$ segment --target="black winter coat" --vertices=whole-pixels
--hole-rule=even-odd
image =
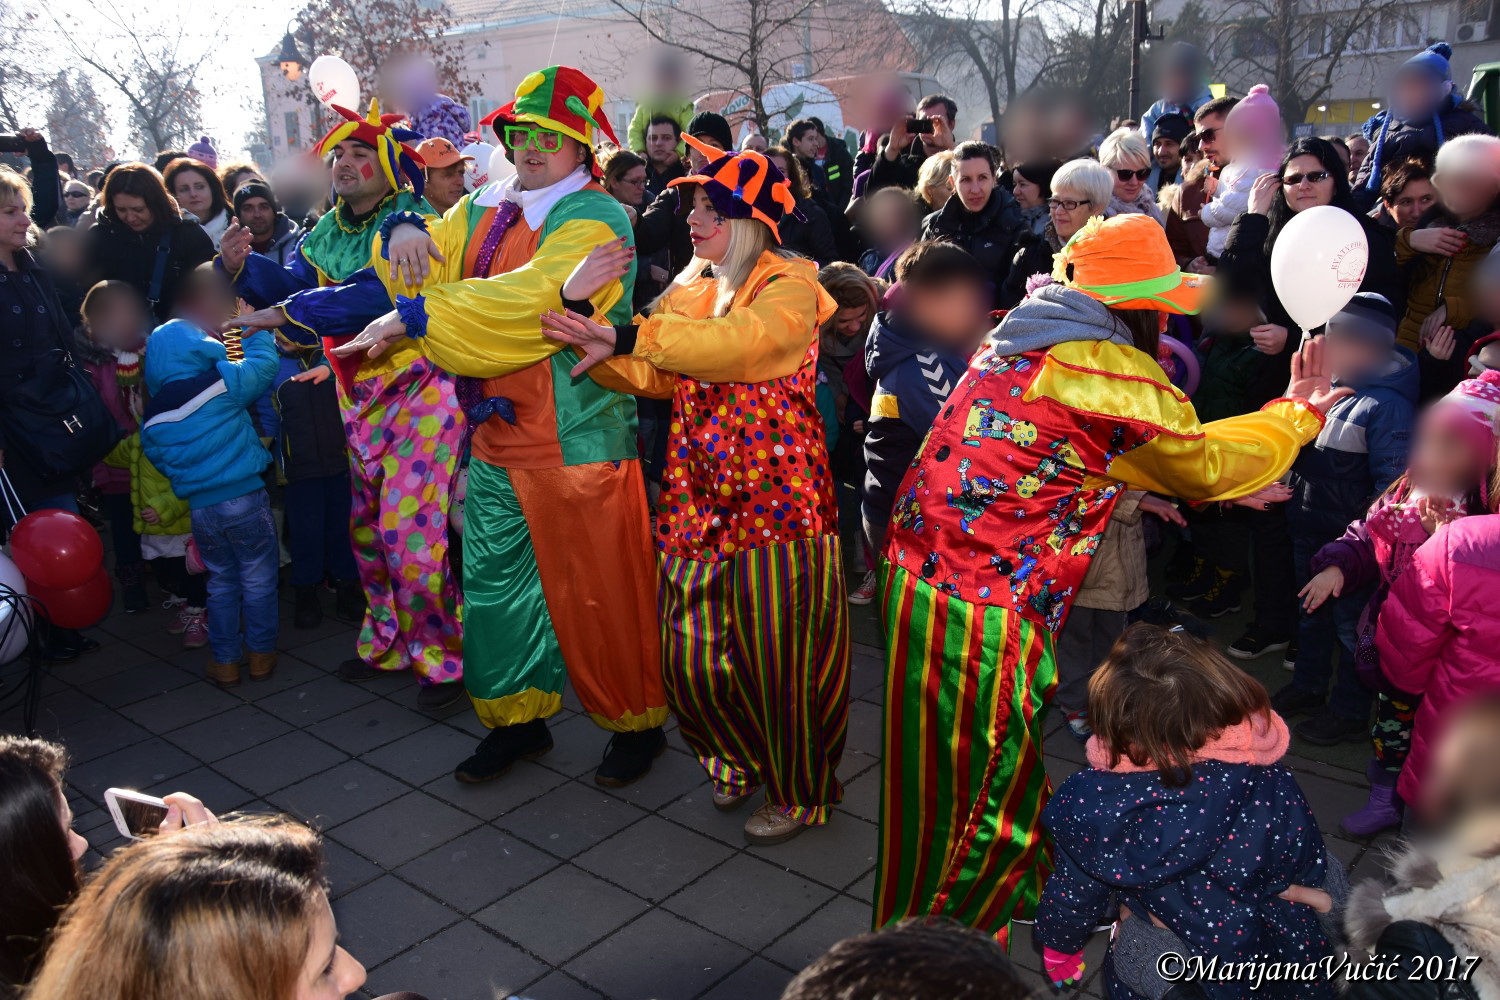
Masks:
[[[970,253],[991,277],[995,308],[1003,308],[1004,286],[1011,272],[1017,239],[1025,229],[1022,213],[1014,197],[1002,188],[997,187],[982,210],[976,213],[967,211],[957,193],[949,199],[943,208],[927,217],[923,222],[922,239],[949,240]]]
[[[797,209],[805,218],[800,220],[791,215],[785,216],[778,226],[782,247],[801,254],[813,260],[820,266],[839,260],[840,256],[828,216],[823,208],[809,199],[799,199]]]
[[[335,379],[329,378],[320,383],[293,381],[292,376],[324,362],[320,355],[283,357],[272,394],[279,419],[278,461],[285,481],[290,482],[348,474],[350,468],[347,441],[339,408]]]
[[[1024,229],[1019,236],[1009,273],[1001,288],[999,307],[1005,309],[1014,308],[1025,296],[1026,281],[1035,274],[1048,274],[1052,272],[1056,252],[1051,243],[1047,233],[1038,234]],[[1048,222],[1048,232],[1055,233]]]
[[[1471,104],[1456,94],[1450,94],[1436,115],[1422,121],[1396,122],[1385,128],[1382,140],[1381,128],[1389,111],[1383,111],[1367,121],[1361,130],[1373,146],[1363,162],[1354,182],[1354,197],[1363,212],[1370,210],[1379,202],[1379,181],[1373,190],[1367,188],[1371,172],[1377,162],[1384,168],[1412,157],[1419,157],[1431,162],[1442,142],[1459,135],[1476,133],[1491,134],[1490,129]],[[1434,119],[1441,123],[1441,140]]]
[[[138,233],[121,224],[102,216],[87,232],[88,267],[94,280],[122,280],[134,285],[144,296],[148,296],[158,247],[163,238],[169,241],[168,257],[161,287],[154,311],[158,320],[164,321],[169,317],[177,286],[183,276],[216,256],[212,241],[197,222],[187,219],[174,220],[165,231],[156,227],[143,233]]]

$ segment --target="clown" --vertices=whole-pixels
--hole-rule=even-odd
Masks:
[[[604,326],[575,311],[543,317],[549,334],[584,351],[579,368],[644,395],[673,399],[667,470],[658,513],[658,547],[661,552],[661,611],[668,693],[685,739],[713,780],[715,807],[736,809],[764,787],[765,801],[744,824],[746,840],[759,845],[780,843],[827,821],[843,790],[836,774],[846,733],[850,651],[845,592],[827,448],[815,403],[818,328],[837,308],[818,283],[812,263],[780,249],[778,223],[795,208],[788,183],[769,160],[754,151],[727,154],[684,136],[708,161],[695,174],[675,180],[696,253],[646,319]]]
[[[352,541],[367,608],[357,642],[357,656],[339,665],[339,676],[353,682],[367,681],[397,670],[412,669],[419,679],[419,705],[438,709],[463,696],[459,598],[447,567],[447,512],[466,430],[452,377],[409,348],[372,362],[332,361],[345,430],[350,444],[353,488]],[[335,207],[303,238],[288,267],[249,250],[250,233],[235,224],[225,234],[218,263],[233,278],[238,294],[256,311],[233,321],[244,329],[277,328],[294,342],[332,347],[389,307],[389,299],[369,266],[379,228],[392,214],[435,215],[423,198],[421,164],[409,143],[420,137],[393,124],[400,116],[382,115],[374,101],[366,118],[336,107],[345,120],[321,140],[315,150],[331,162]]]
[[[621,205],[599,185],[591,147],[599,135],[614,141],[601,88],[576,68],[552,67],[524,78],[513,102],[488,116],[517,172],[460,200],[441,221],[408,213],[387,219],[382,274],[398,306],[337,354],[353,360],[365,349],[415,351],[474,387],[470,410],[475,428],[465,508],[466,685],[481,721],[492,731],[454,773],[461,782],[481,782],[503,775],[517,759],[536,757],[553,747],[545,720],[559,711],[567,678],[593,722],[614,734],[594,780],[615,787],[638,780],[665,747],[666,698],[662,684],[654,586],[656,573],[631,398],[571,372],[574,361],[541,335],[540,316],[570,299],[622,321],[629,320],[634,267],[631,225]]]
[[[1247,416],[1200,425],[1190,404],[1154,361],[1162,313],[1196,313],[1201,279],[1180,274],[1160,226],[1143,215],[1089,222],[1059,254],[1057,279],[1014,309],[972,361],[907,474],[902,509],[892,526],[883,574],[888,659],[881,824],[875,903],[877,927],[911,916],[942,915],[1004,938],[1012,917],[1031,917],[1050,866],[1039,821],[1049,790],[1041,756],[1042,719],[1056,681],[1053,644],[1118,496],[1118,482],[1201,502],[1245,496],[1273,483],[1322,426],[1322,410],[1346,390],[1332,390],[1321,365],[1321,344],[1314,340],[1295,360],[1288,395]],[[1035,469],[982,509],[956,501],[975,483],[1021,469]],[[1069,968],[1053,977],[1062,982],[1081,970]]]

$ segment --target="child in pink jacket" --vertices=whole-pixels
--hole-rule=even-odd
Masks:
[[[1381,670],[1395,687],[1424,694],[1416,715],[1410,751],[1396,788],[1406,803],[1420,803],[1419,789],[1427,775],[1430,748],[1440,735],[1449,713],[1474,695],[1500,691],[1500,616],[1495,612],[1496,595],[1500,593],[1500,518],[1490,514],[1463,518],[1441,528],[1416,551],[1412,566],[1394,583],[1378,620],[1377,641]],[[1498,506],[1493,489],[1489,498],[1491,512]]]

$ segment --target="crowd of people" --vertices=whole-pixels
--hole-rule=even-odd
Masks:
[[[887,642],[883,785],[874,926],[896,929],[838,947],[788,988],[799,999],[899,976],[903,950],[1001,969],[1014,921],[1033,921],[1055,984],[1081,983],[1084,941],[1100,922],[1117,923],[1103,978],[1112,998],[1177,996],[1157,959],[1167,953],[1312,964],[1345,948],[1445,960],[1483,955],[1462,977],[1352,986],[1360,997],[1500,996],[1484,896],[1497,835],[1500,663],[1487,597],[1499,574],[1500,142],[1454,90],[1444,43],[1401,65],[1387,105],[1358,135],[1292,138],[1268,87],[1215,98],[1202,54],[1176,46],[1148,114],[1087,139],[1071,121],[991,143],[960,139],[952,98],[892,91],[854,149],[814,117],[769,136],[681,100],[670,70],[618,140],[596,81],[571,66],[537,70],[484,121],[514,172],[466,192],[462,124],[346,108],[312,152],[328,194],[320,207],[248,164],[219,164],[211,142],[86,174],[27,131],[28,176],[0,170],[0,314],[10,305],[0,402],[59,348],[84,363],[120,443],[66,475],[38,467],[8,436],[0,466],[26,509],[84,510],[107,528],[124,612],[146,614],[159,597],[187,648],[207,647],[206,680],[226,687],[275,673],[283,578],[303,630],[331,612],[360,626],[339,677],[353,684],[409,670],[425,711],[469,700],[489,733],[453,773],[463,783],[501,779],[516,761],[547,754],[566,682],[608,740],[594,780],[619,787],[647,777],[672,713],[725,811],[760,802],[743,826],[748,842],[773,846],[836,818],[849,697],[849,606],[877,603]],[[272,954],[278,997],[346,996],[363,982],[357,963],[334,945],[315,836],[287,821],[218,823],[187,799],[191,829],[122,851],[80,891],[55,746],[15,741],[0,749],[51,807],[53,844],[0,845],[38,872],[4,942],[5,980],[30,996],[159,996],[172,962],[132,970],[79,960],[103,937]],[[1292,734],[1308,745],[1368,744],[1369,801],[1341,823],[1357,839],[1397,828],[1415,838],[1390,887],[1349,887],[1284,759]],[[1349,214],[1368,247],[1359,289],[1321,329],[1300,330],[1273,277],[1272,260],[1297,213],[1324,206]],[[1090,762],[1051,795],[1040,752],[1048,709],[1060,710]],[[53,627],[41,640],[57,663],[97,646],[84,633]],[[1250,602],[1250,624],[1222,650],[1199,632]],[[1273,693],[1236,664],[1275,656],[1290,675]],[[1334,996],[1327,969],[1267,995]],[[245,889],[178,879],[177,870],[231,871]],[[1238,983],[1202,982],[1202,996],[1238,996]],[[1171,556],[1154,598],[1149,555]],[[298,946],[256,944],[290,926]],[[197,926],[203,907],[226,915],[218,929]]]

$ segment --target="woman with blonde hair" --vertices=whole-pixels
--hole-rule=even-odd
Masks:
[[[62,921],[42,967],[25,996],[29,1000],[341,1000],[356,993],[365,982],[365,968],[338,944],[318,834],[290,819],[266,817],[201,826],[135,843],[114,855],[87,886]]]
[[[1145,138],[1134,128],[1122,128],[1112,132],[1099,146],[1099,161],[1114,177],[1112,198],[1105,212],[1106,217],[1124,214],[1146,214],[1159,223],[1164,221],[1154,192],[1146,182],[1152,172],[1153,160],[1150,148]]]
[[[604,326],[574,310],[542,314],[543,332],[582,351],[575,375],[589,369],[598,381],[630,391],[673,400],[669,469],[658,514],[665,672],[669,697],[687,742],[714,781],[714,806],[726,810],[739,806],[765,785],[766,801],[745,824],[746,839],[755,844],[777,844],[826,821],[843,792],[836,773],[847,726],[849,635],[836,515],[825,435],[815,404],[819,328],[838,308],[818,282],[812,265],[780,248],[779,225],[796,203],[787,181],[767,158],[755,152],[726,153],[704,146],[699,151],[712,159],[698,173],[676,180],[687,213],[696,255],[655,304],[650,316],[622,326]]]
[[[952,170],[953,150],[943,150],[928,157],[919,168],[916,192],[923,216],[940,211],[954,192]]]

